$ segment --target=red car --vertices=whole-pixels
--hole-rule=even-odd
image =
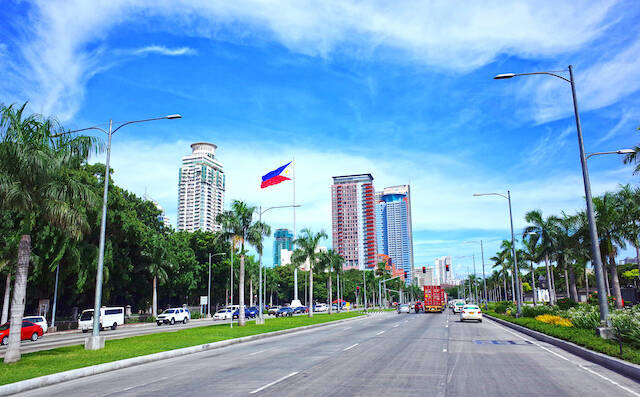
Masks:
[[[40,326],[29,321],[22,321],[21,340],[30,340],[35,341],[43,335],[43,331]],[[10,323],[8,322],[0,326],[0,345],[6,345],[9,343],[9,339]]]
[[[414,309],[416,313],[420,313],[419,312],[424,310],[423,307],[422,302],[420,301],[416,301],[415,306],[414,304]]]

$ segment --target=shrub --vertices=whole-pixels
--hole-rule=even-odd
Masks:
[[[494,311],[497,313],[504,314],[508,312],[506,311],[510,311],[512,312],[515,307],[513,303],[509,301],[501,301],[495,303]]]
[[[202,318],[202,314],[199,312],[192,312],[191,315],[191,319],[198,319]]]
[[[630,343],[637,346],[640,346],[640,308],[635,307],[630,309],[613,310],[610,314],[610,318],[615,335],[621,341]]]
[[[547,314],[557,314],[557,308],[553,306],[522,306],[522,317],[529,317],[533,318],[540,315]]]
[[[587,305],[578,305],[577,307],[571,308],[564,313],[566,317],[568,317],[574,325],[576,327],[586,329],[594,329],[599,326],[600,322],[600,317],[599,310],[597,306]]]
[[[535,317],[536,320],[544,323],[556,325],[566,327],[572,327],[573,325],[570,320],[567,319],[559,316],[548,314],[544,314]]]
[[[577,302],[569,298],[562,298],[557,300],[557,305],[561,310],[565,310],[578,306]]]

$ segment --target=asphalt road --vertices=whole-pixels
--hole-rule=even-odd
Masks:
[[[398,314],[386,312],[349,322],[227,347],[215,350],[152,363],[76,380],[24,393],[29,396],[75,395],[98,396],[143,396],[152,394],[202,396],[220,395],[311,396],[551,396],[640,396],[640,384],[547,344],[539,342],[485,319],[484,323],[459,323],[456,316],[448,314]]]

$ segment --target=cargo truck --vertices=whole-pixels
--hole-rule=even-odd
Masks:
[[[444,296],[442,288],[439,286],[424,286],[424,312],[443,312],[443,298]]]

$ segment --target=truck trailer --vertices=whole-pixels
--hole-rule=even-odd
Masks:
[[[444,292],[440,286],[428,286],[424,285],[424,312],[443,312],[443,304]]]

